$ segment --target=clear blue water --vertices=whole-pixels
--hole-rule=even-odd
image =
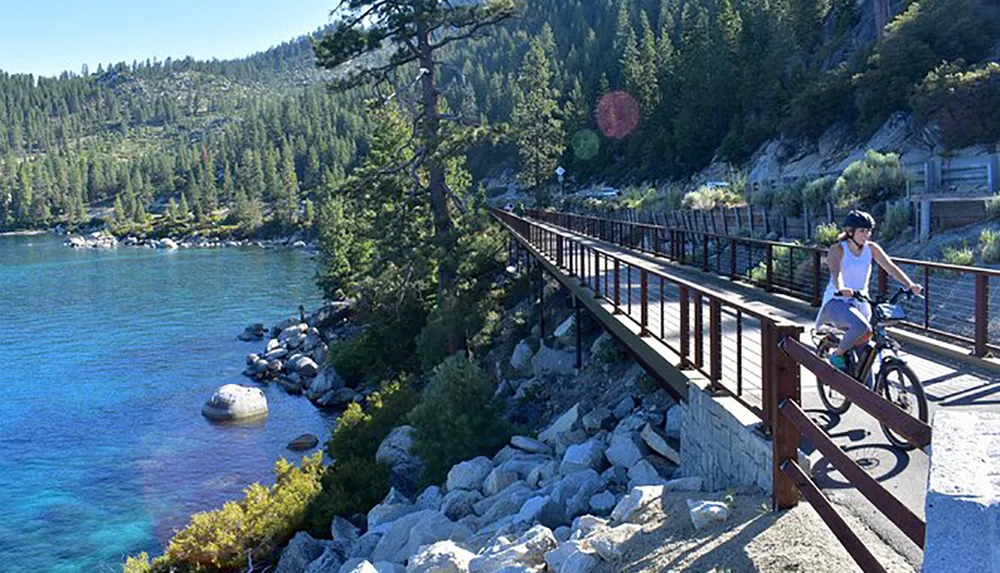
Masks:
[[[325,439],[332,421],[303,398],[290,396],[275,386],[264,389],[271,410],[265,421],[250,425],[214,425],[200,415],[201,406],[217,387],[227,383],[254,384],[240,375],[246,353],[259,351],[264,344],[239,342],[234,337],[250,322],[264,322],[267,326],[296,313],[299,303],[313,309],[321,299],[312,279],[316,267],[308,255],[294,251],[247,249],[157,251],[141,249],[79,250],[63,247],[57,237],[0,237],[0,481],[0,572],[67,572],[118,571],[125,555],[162,552],[173,531],[184,526],[192,514],[241,496],[242,489],[253,482],[273,483],[271,470],[277,458],[299,459],[285,444],[306,431]]]

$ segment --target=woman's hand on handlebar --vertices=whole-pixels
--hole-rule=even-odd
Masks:
[[[908,290],[914,295],[918,296],[922,296],[923,289],[922,285],[915,283],[911,283]]]
[[[857,293],[854,289],[845,288],[837,291],[836,295],[849,298],[854,298]]]

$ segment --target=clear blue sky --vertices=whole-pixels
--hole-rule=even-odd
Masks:
[[[99,64],[139,61],[154,57],[162,61],[168,57],[178,59],[189,55],[197,59],[226,59],[243,57],[311,32],[330,21],[329,14],[337,0],[3,0],[0,12],[0,71],[52,76],[66,70],[79,72],[84,63],[94,72]]]

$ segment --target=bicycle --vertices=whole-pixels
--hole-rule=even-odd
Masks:
[[[908,413],[926,423],[928,419],[928,407],[924,388],[918,377],[898,354],[901,345],[886,334],[886,327],[906,320],[905,310],[897,303],[904,294],[907,299],[919,296],[906,289],[901,288],[889,300],[881,299],[874,302],[868,297],[856,292],[853,298],[872,305],[872,324],[873,338],[861,348],[857,348],[845,354],[848,375]],[[824,359],[828,359],[832,350],[838,347],[843,331],[829,326],[812,333],[817,355]],[[817,377],[817,381],[820,398],[826,408],[835,414],[844,414],[850,407],[852,402]],[[891,444],[904,450],[911,450],[915,447],[884,423],[880,423],[883,432]],[[877,373],[873,375],[872,369],[877,358],[879,362]]]

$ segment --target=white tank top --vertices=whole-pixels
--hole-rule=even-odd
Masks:
[[[848,246],[848,241],[841,241],[843,252],[841,264],[841,273],[844,287],[858,291],[868,297],[873,258],[869,241],[863,245],[860,255],[855,255]],[[823,297],[823,306],[837,295],[832,275]],[[866,317],[870,319],[871,313],[870,307],[866,302],[858,305]]]

